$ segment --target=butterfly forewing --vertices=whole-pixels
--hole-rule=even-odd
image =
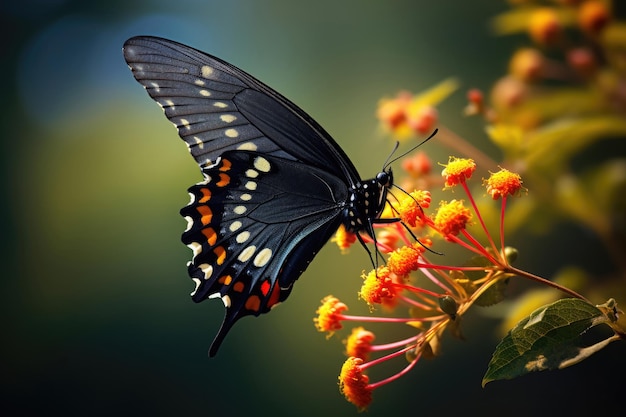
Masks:
[[[325,131],[301,109],[278,93],[245,72],[219,59],[187,46],[164,39],[152,37],[136,37],[128,40],[124,46],[124,56],[135,77],[146,89],[152,98],[163,107],[166,115],[178,129],[179,134],[188,145],[193,156],[201,167],[213,163],[220,154],[226,150],[245,149],[302,161],[314,166],[324,167],[351,184],[358,181],[358,173],[343,151]]]

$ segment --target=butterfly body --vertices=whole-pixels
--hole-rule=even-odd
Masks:
[[[191,202],[180,211],[189,224],[181,239],[194,253],[187,270],[195,285],[191,298],[197,302],[212,298],[221,298],[226,308],[225,319],[208,353],[213,356],[233,324],[242,316],[263,314],[288,297],[294,283],[326,242],[342,223],[348,231],[373,236],[373,224],[377,221],[386,203],[387,190],[393,182],[391,169],[381,171],[376,178],[363,181],[345,153],[317,123],[286,98],[234,66],[197,50],[175,42],[155,37],[135,37],[124,44],[124,56],[134,75],[175,125],[201,170],[204,180],[189,188]]]

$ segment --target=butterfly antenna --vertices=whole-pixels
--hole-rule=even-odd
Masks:
[[[396,157],[390,160],[390,159],[393,154],[397,149],[400,142],[396,142],[394,149],[391,154],[387,159],[387,160],[384,165],[384,169],[385,169],[394,162],[412,152],[424,144],[436,135],[439,129],[435,129],[428,137],[418,144],[407,151]]]

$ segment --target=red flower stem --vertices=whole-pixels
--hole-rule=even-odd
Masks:
[[[500,246],[501,256],[502,260],[508,264],[508,260],[506,258],[504,251],[505,248],[504,243],[504,221],[506,204],[507,200],[505,195],[502,198],[501,210],[500,221],[500,242],[501,248]]]
[[[405,302],[410,305],[424,310],[432,310],[431,306],[422,303],[416,300],[414,300],[405,296],[400,295],[399,297]]]
[[[404,318],[388,317],[366,316],[340,315],[337,315],[339,320],[359,321],[366,322],[373,322],[396,323],[405,323],[415,321],[423,322],[430,321],[434,321],[430,318]]]
[[[465,229],[462,230],[463,235],[474,245],[479,252],[489,260],[492,264],[497,265],[502,264],[488,252],[486,248],[482,245]],[[490,236],[489,237],[490,242],[493,246],[495,253],[498,253],[498,251]]]
[[[498,250],[486,226],[479,210],[466,182],[467,181],[462,181],[461,184],[467,195],[470,201],[476,215],[488,239],[491,246],[495,253],[498,253]]]
[[[415,358],[415,359],[408,364],[403,370],[387,378],[382,380],[375,383],[368,384],[368,387],[372,390],[378,387],[394,381],[398,379],[408,373],[415,365],[418,361],[421,356],[421,351]]]
[[[403,347],[410,343],[415,343],[417,339],[421,335],[415,335],[417,336],[412,336],[403,340],[385,344],[373,345],[369,346],[371,351],[380,351],[398,348]]]
[[[441,297],[441,294],[436,293],[432,291],[426,289],[413,286],[412,285],[395,283],[394,286],[408,290],[417,293],[421,293],[429,295],[433,297],[437,298]]]
[[[494,268],[490,266],[457,266],[441,265],[426,263],[422,263],[418,262],[417,265],[420,268],[426,269],[441,270],[448,270],[453,271],[451,270],[466,271],[482,271],[492,269]]]
[[[395,357],[403,355],[408,351],[412,349],[415,349],[415,345],[411,345],[397,351],[386,355],[368,362],[364,363],[358,366],[363,370],[370,367],[386,361]],[[378,382],[374,384],[379,384]]]
[[[570,289],[566,287],[560,285],[554,282],[525,271],[516,268],[512,266],[507,266],[504,270],[504,272],[514,274],[540,283],[549,286],[565,293],[571,296],[582,300],[587,302],[591,304],[585,297]]]

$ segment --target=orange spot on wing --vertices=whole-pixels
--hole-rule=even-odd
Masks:
[[[259,297],[255,295],[249,296],[245,303],[245,308],[248,310],[257,312],[260,308],[261,302]]]
[[[245,288],[245,286],[243,282],[239,281],[237,282],[235,282],[233,286],[233,291],[242,293]]]
[[[222,265],[224,262],[226,258],[226,250],[221,246],[217,246],[213,251],[217,257],[216,261],[217,265]]]
[[[203,225],[207,225],[211,223],[212,219],[212,212],[209,206],[204,205],[196,207],[196,209],[199,213],[201,216],[201,222]]]
[[[218,169],[221,171],[227,171],[231,169],[232,163],[227,159],[222,159],[222,166]]]
[[[197,201],[200,203],[205,203],[210,200],[211,196],[211,191],[207,188],[201,188],[200,191],[201,192],[203,196]]]
[[[217,235],[214,229],[210,227],[209,227],[202,229],[202,233],[207,239],[207,241],[211,246],[215,244],[217,239]]]
[[[223,173],[221,173],[219,174],[220,178],[220,181],[216,183],[217,186],[221,188],[222,187],[224,187],[230,183],[230,178],[227,174]]]
[[[231,284],[232,280],[232,276],[230,275],[224,275],[218,279],[218,282],[223,285],[225,285],[227,286]]]

